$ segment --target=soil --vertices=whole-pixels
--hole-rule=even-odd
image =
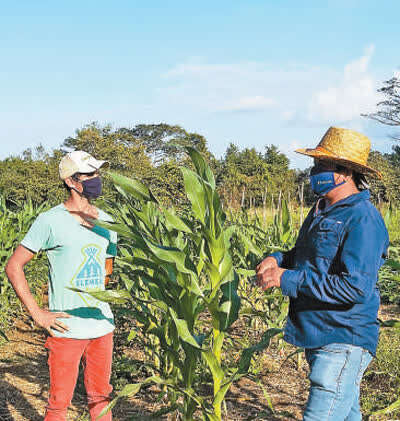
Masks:
[[[307,365],[303,358],[286,358],[295,348],[287,347],[279,352],[275,350],[266,351],[258,361],[258,374],[249,378],[243,378],[232,387],[226,398],[226,410],[224,420],[228,421],[251,420],[301,420],[301,416],[307,397]],[[43,419],[48,395],[48,379],[47,356],[44,344],[46,338],[44,332],[38,329],[26,318],[17,321],[14,327],[8,334],[10,342],[0,345],[0,421],[38,421]],[[128,401],[121,401],[113,410],[113,419],[118,421],[141,420],[176,420],[175,415],[154,418],[150,415],[163,406],[157,399],[159,390],[154,387],[138,394]],[[69,411],[68,420],[88,420],[85,392],[80,376],[74,395],[73,401]],[[393,318],[392,308],[381,310],[381,319]],[[126,349],[127,355],[136,351],[140,357],[140,350]],[[269,400],[272,404],[273,412],[269,407]]]

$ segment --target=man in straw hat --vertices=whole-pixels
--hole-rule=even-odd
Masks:
[[[384,261],[388,244],[388,234],[381,216],[371,202],[365,175],[380,176],[379,172],[366,165],[371,143],[367,137],[355,131],[331,127],[316,148],[296,150],[315,159],[310,175],[311,187],[319,197],[302,225],[294,248],[286,252],[277,252],[270,255],[257,266],[257,283],[264,290],[273,287],[280,287],[283,294],[290,297],[289,313],[284,335],[285,341],[305,349],[306,357],[310,367],[310,392],[303,420],[334,421],[346,420],[351,421],[361,420],[359,393],[361,377],[376,351],[379,327],[377,316],[380,298],[377,287],[378,271]]]
[[[74,151],[64,156],[60,161],[59,170],[60,177],[68,191],[68,200],[39,215],[7,264],[6,272],[20,300],[24,303],[33,319],[38,325],[46,329],[50,335],[45,344],[49,355],[48,362],[50,374],[50,393],[45,417],[45,421],[66,420],[67,409],[70,404],[78,375],[80,360],[84,366],[84,381],[88,398],[91,421],[96,420],[102,410],[109,403],[109,395],[112,390],[110,383],[114,322],[109,305],[94,298],[87,294],[75,292],[68,288],[74,287],[83,290],[104,289],[105,278],[112,273],[112,260],[116,253],[116,233],[92,225],[88,218],[110,221],[110,217],[90,202],[101,194],[102,186],[99,169],[109,164],[105,161],[100,161],[84,151]],[[50,265],[49,311],[39,307],[30,291],[23,268],[41,249],[46,252]],[[111,420],[111,412],[101,418],[102,421]]]

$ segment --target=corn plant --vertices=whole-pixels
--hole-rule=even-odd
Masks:
[[[203,418],[214,421],[222,419],[221,405],[231,385],[248,371],[253,354],[267,347],[272,337],[282,331],[278,329],[269,329],[259,343],[242,351],[237,367],[233,371],[225,366],[222,358],[224,343],[231,325],[237,320],[241,302],[237,292],[240,279],[233,265],[230,249],[234,227],[226,223],[226,219],[215,184],[214,176],[201,154],[191,147],[186,148],[195,169],[182,168],[185,191],[191,206],[191,218],[184,218],[161,206],[148,188],[140,182],[114,173],[109,174],[125,202],[113,204],[117,223],[97,223],[103,227],[117,231],[124,238],[120,261],[123,287],[116,291],[95,291],[90,293],[98,298],[114,302],[126,301],[145,335],[153,337],[152,352],[158,356],[153,365],[154,374],[139,383],[126,385],[116,398],[130,396],[138,392],[142,386],[156,383],[182,400],[174,399],[171,409],[177,408],[185,421],[193,420],[197,409],[201,411]],[[211,399],[206,393],[203,382],[212,379],[212,394]],[[210,377],[204,375],[205,368]],[[109,407],[115,404],[115,399]]]
[[[15,210],[11,210],[6,204],[4,197],[0,196],[0,327],[5,329],[9,326],[11,315],[15,315],[17,306],[13,290],[6,276],[4,269],[7,262],[14,250],[30,227],[37,215],[45,209],[46,205],[44,204],[36,208],[30,200]],[[6,338],[4,331],[0,331],[0,335]]]
[[[239,267],[238,271],[243,277],[247,277],[247,282],[243,282],[238,292],[246,304],[242,306],[240,313],[247,317],[252,327],[257,328],[260,321],[269,328],[282,328],[286,318],[288,306],[288,299],[284,297],[279,289],[261,292],[258,288],[254,288],[255,274],[254,268],[265,256],[274,251],[281,250],[286,250],[293,246],[295,240],[296,230],[292,227],[291,217],[287,202],[283,200],[282,205],[275,215],[272,224],[267,225],[255,214],[252,218],[248,213],[230,214],[230,223],[236,228],[233,235],[231,249],[235,267]]]

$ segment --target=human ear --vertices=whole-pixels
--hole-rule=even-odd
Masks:
[[[83,189],[82,183],[72,177],[68,177],[68,178],[64,180],[68,187],[73,190],[77,191],[78,193],[82,193]]]

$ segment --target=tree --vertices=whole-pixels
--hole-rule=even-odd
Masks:
[[[131,129],[125,129],[129,133],[139,141],[144,147],[147,154],[151,157],[153,164],[157,165],[164,161],[172,158],[178,161],[186,159],[186,156],[178,146],[192,146],[202,153],[211,164],[214,158],[208,149],[205,137],[199,134],[188,132],[178,125],[170,125],[163,123],[158,124],[140,124]]]
[[[398,187],[400,183],[400,167],[393,165],[392,161],[391,154],[383,154],[377,151],[371,151],[368,161],[368,164],[372,167],[378,169],[382,175],[382,179],[378,179],[373,177],[369,177],[369,183],[371,187],[371,194],[375,203],[380,203],[381,201],[390,202],[388,201],[396,202],[400,200],[400,193]]]
[[[269,145],[265,147],[264,160],[268,166],[269,178],[271,182],[270,185],[270,192],[276,196],[280,192],[281,192],[292,197],[296,194],[296,185],[295,183],[296,175],[295,171],[289,168],[290,160],[285,154],[281,153],[276,145]]]
[[[142,178],[150,175],[152,168],[151,162],[146,153],[146,150],[141,140],[132,134],[131,130],[124,128],[120,128],[114,129],[109,125],[102,127],[97,123],[93,122],[76,131],[75,137],[69,137],[65,139],[62,145],[62,151],[65,153],[72,150],[83,150],[91,154],[97,158],[109,161],[111,169],[134,177]]]
[[[382,83],[385,85],[377,91],[381,93],[385,96],[385,99],[377,104],[379,109],[377,112],[364,115],[363,116],[373,119],[383,124],[391,126],[400,126],[400,78],[396,76]],[[392,137],[397,140],[400,140],[400,134]]]
[[[65,192],[60,181],[58,173],[58,163],[62,156],[59,150],[49,154],[40,144],[37,148],[25,150],[20,157],[10,157],[0,162],[0,191],[8,203],[14,205],[19,205],[23,202],[29,199],[38,204],[48,201],[50,204],[54,204],[62,200],[65,196]]]
[[[289,168],[289,160],[283,153],[279,152],[278,147],[274,145],[266,146],[264,154],[258,152],[253,148],[246,148],[241,151],[234,144],[230,144],[221,163],[221,172],[218,178],[222,195],[227,203],[231,206],[238,206],[243,203],[246,207],[251,206],[260,206],[267,202],[271,202],[273,196],[276,198],[281,194],[288,197],[294,198],[295,188],[295,171]]]

